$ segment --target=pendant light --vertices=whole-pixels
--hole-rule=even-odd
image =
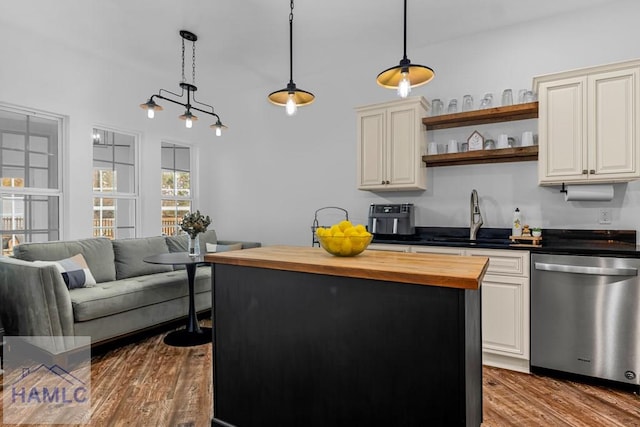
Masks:
[[[404,0],[404,56],[400,61],[399,65],[390,68],[380,73],[377,77],[377,82],[380,86],[391,89],[396,89],[399,96],[405,99],[410,92],[412,87],[422,86],[432,80],[435,74],[433,69],[423,65],[413,64],[407,57],[407,0]]]
[[[156,111],[162,111],[163,107],[157,104],[154,100],[155,97],[181,106],[185,108],[184,114],[180,115],[178,118],[185,121],[186,128],[192,128],[193,124],[199,118],[191,112],[193,110],[213,116],[217,121],[209,127],[215,130],[216,136],[221,136],[222,130],[228,128],[221,123],[219,116],[215,113],[212,106],[195,100],[195,93],[198,89],[195,85],[195,43],[198,38],[194,33],[182,29],[179,33],[182,39],[182,79],[179,85],[182,90],[180,95],[164,89],[160,89],[158,93],[151,96],[147,102],[139,105],[141,108],[147,111],[147,117],[153,119]],[[192,82],[188,83],[185,76],[185,40],[192,42]],[[186,90],[186,103],[183,103],[170,97],[170,95],[180,98],[184,97]],[[209,107],[206,109],[202,108]]]
[[[297,88],[293,80],[293,17],[294,1],[291,0],[290,5],[289,25],[290,53],[290,80],[286,87],[286,88],[273,92],[268,96],[268,100],[272,103],[279,106],[285,106],[286,113],[290,116],[294,115],[297,111],[297,107],[311,104],[314,101],[315,97],[312,93]]]

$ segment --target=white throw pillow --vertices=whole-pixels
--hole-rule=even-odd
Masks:
[[[39,265],[54,265],[60,273],[68,289],[73,289],[77,288],[90,287],[96,285],[96,281],[88,267],[85,259],[81,253],[74,256],[63,260],[55,261],[35,261],[34,264]]]

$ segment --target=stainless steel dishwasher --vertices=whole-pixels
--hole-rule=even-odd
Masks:
[[[531,265],[531,368],[539,367],[620,382],[633,385],[640,385],[640,280],[638,274],[640,259],[611,257],[533,254]]]

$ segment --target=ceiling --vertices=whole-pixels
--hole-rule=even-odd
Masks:
[[[280,80],[285,83],[288,58],[288,25],[289,1],[281,0],[59,0],[15,0],[0,2],[0,23],[55,40],[64,46],[123,61],[136,61],[142,66],[156,67],[179,55],[180,40],[178,30],[187,29],[199,35],[197,47],[198,68],[209,61],[211,66],[241,66],[259,67],[268,73],[270,64]],[[297,0],[294,11],[294,55],[310,60],[317,56],[308,52],[321,51],[324,46],[348,45],[353,47],[370,44],[389,58],[387,67],[398,61],[402,54],[402,0]],[[498,0],[413,0],[408,3],[408,20],[409,56],[413,48],[550,16],[587,8],[617,0]]]

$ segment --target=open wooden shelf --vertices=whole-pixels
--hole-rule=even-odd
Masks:
[[[426,155],[421,158],[426,163],[427,167],[433,167],[459,165],[490,163],[517,162],[522,161],[536,161],[538,158],[538,145],[533,146],[488,150],[480,150],[456,153],[432,155]]]
[[[435,130],[492,123],[521,120],[538,118],[538,102],[519,104],[465,112],[428,117],[423,117],[422,122],[427,130]]]

